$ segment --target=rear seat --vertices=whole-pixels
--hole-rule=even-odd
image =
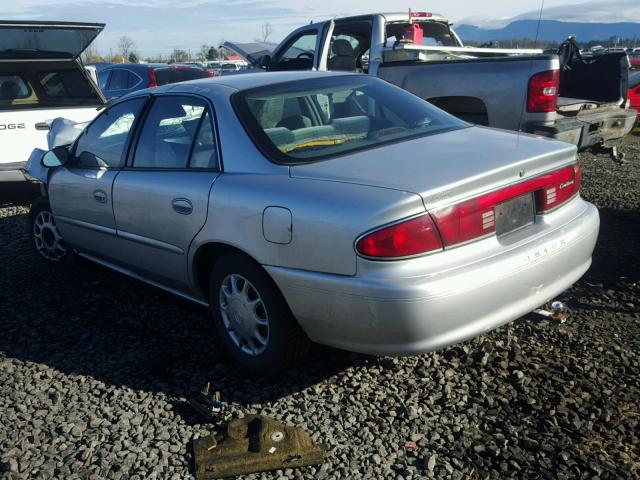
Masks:
[[[333,119],[330,125],[324,125],[300,128],[293,130],[283,127],[266,128],[264,131],[267,135],[276,146],[280,146],[306,142],[310,140],[334,137],[338,135],[366,135],[369,130],[369,118],[366,116],[356,116],[352,117]]]

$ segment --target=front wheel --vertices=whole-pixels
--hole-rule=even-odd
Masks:
[[[237,365],[253,373],[272,377],[281,374],[289,367],[302,360],[308,348],[309,340],[298,325],[280,291],[265,271],[257,264],[250,259],[240,254],[229,254],[216,261],[211,274],[210,304],[216,332],[226,352]]]
[[[48,202],[45,200],[41,200],[34,203],[31,208],[29,215],[29,228],[35,250],[41,258],[53,263],[57,263],[62,261],[68,257],[69,253],[69,249],[67,244],[62,237],[57,227]]]

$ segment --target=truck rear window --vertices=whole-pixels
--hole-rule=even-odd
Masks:
[[[87,98],[91,99],[95,98],[95,93],[85,78],[79,71],[75,70],[64,70],[41,72],[37,74],[38,81],[44,94],[48,97],[53,98]]]
[[[11,101],[17,99],[21,99],[28,98],[31,94],[31,90],[22,77],[18,75],[0,75],[0,101]]]
[[[440,110],[410,93],[376,78],[357,75],[348,75],[282,83],[238,92],[232,96],[232,101],[238,115],[255,144],[273,161],[286,164],[307,163],[381,145],[466,127],[466,123]]]
[[[203,78],[208,77],[204,69],[188,67],[172,67],[170,68],[160,68],[154,70],[158,86],[174,83]]]
[[[0,66],[5,72],[0,72],[0,111],[41,108],[97,106],[104,102],[90,82],[75,65],[71,68],[60,67],[56,68],[51,65],[28,64],[18,62]]]

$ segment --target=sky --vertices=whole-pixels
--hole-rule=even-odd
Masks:
[[[142,0],[2,0],[2,17],[6,20],[63,20],[107,23],[107,27],[94,44],[101,54],[108,54],[111,47],[115,51],[118,38],[125,34],[136,42],[136,50],[142,57],[160,54],[169,54],[175,47],[197,52],[203,43],[217,46],[223,39],[241,42],[251,41],[260,36],[261,25],[267,22],[274,28],[269,41],[278,42],[293,29],[313,21],[321,21],[329,18],[384,11],[424,10],[440,13],[455,23],[469,23],[480,26],[495,27],[504,25],[512,18],[537,18],[543,0],[432,0],[421,2],[396,0],[391,9],[387,0]],[[584,3],[584,0],[545,0],[544,18],[586,21],[640,21],[640,0],[604,0]]]

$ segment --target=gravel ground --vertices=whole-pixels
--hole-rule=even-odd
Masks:
[[[245,478],[378,478],[383,479],[432,478],[640,478],[640,192],[640,141],[625,144],[629,164],[618,165],[604,155],[581,154],[585,197],[601,207],[602,227],[593,266],[582,280],[559,298],[570,307],[570,318],[563,326],[527,317],[471,341],[432,354],[400,359],[362,357],[318,348],[310,356],[308,366],[274,383],[243,376],[226,364],[212,344],[206,312],[186,302],[84,261],[57,269],[43,264],[33,255],[25,229],[26,208],[0,208],[0,266],[0,386],[0,479],[176,479],[193,478],[191,440],[220,426],[205,424],[184,400],[214,378],[225,402],[224,420],[261,412],[307,429],[315,439],[331,447],[323,466],[253,475]],[[406,440],[418,442],[416,451],[404,450]]]

